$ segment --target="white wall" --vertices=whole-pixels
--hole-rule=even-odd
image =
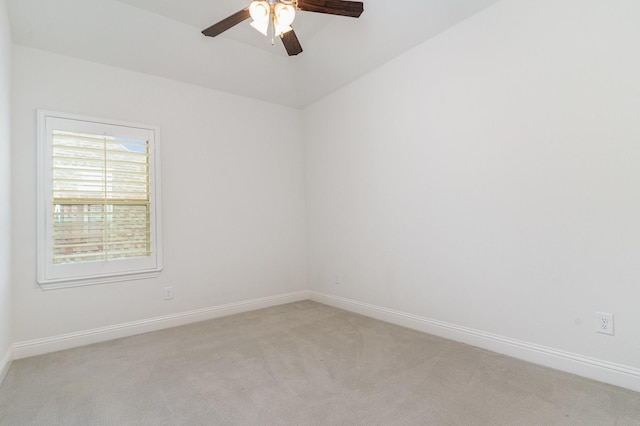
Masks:
[[[640,40],[640,3],[635,0],[516,0],[504,1],[467,20],[305,110],[306,169],[311,289],[392,309],[636,368],[640,366],[640,168],[640,57],[636,54]],[[594,333],[594,311],[615,313],[616,337]],[[333,283],[339,273],[341,285]]]
[[[16,46],[13,53],[13,223],[15,236],[13,248],[14,341],[19,342],[251,299],[307,289],[305,225],[300,111],[221,93],[177,82]],[[164,247],[164,270],[159,278],[60,290],[42,291],[36,284],[36,108],[157,125],[161,131]],[[163,301],[163,286],[174,286],[174,301]]]
[[[2,380],[3,366],[2,360],[8,352],[12,344],[11,327],[10,263],[11,237],[11,180],[10,113],[10,89],[11,67],[11,36],[6,4],[6,0],[0,0],[0,381]]]
[[[0,179],[0,250],[8,251],[9,216],[13,215],[12,265],[14,341],[19,342],[307,288],[306,236],[310,244],[309,285],[312,289],[624,365],[640,367],[640,341],[635,326],[640,323],[639,213],[640,107],[640,61],[634,53],[640,39],[640,4],[633,0],[602,2],[595,0],[506,0],[400,57],[302,112],[158,78],[20,47],[13,47],[12,146],[0,142],[0,171],[8,173],[11,150],[13,195],[9,199],[8,177]],[[162,131],[165,270],[160,278],[45,292],[36,286],[35,183],[35,108],[49,109],[159,125]],[[8,265],[0,263],[0,352],[9,345]],[[9,38],[6,31],[0,35],[0,108],[8,102]],[[616,337],[594,334],[593,314],[596,309],[616,314]],[[305,222],[302,139],[306,140],[307,227]],[[281,129],[269,127],[273,117],[291,117],[293,124]],[[175,300],[162,301],[162,287],[173,285]],[[9,112],[0,111],[0,131],[7,135]]]

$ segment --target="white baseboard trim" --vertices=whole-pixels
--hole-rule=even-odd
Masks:
[[[310,291],[310,299],[314,301],[391,323],[471,345],[541,365],[632,390],[640,393],[640,369],[613,363],[502,336],[474,329],[427,318],[357,301],[320,292]]]
[[[19,359],[163,329],[255,310],[309,299],[324,304],[384,321],[471,345],[548,367],[640,392],[640,369],[609,362],[465,327],[324,293],[313,291],[300,291],[291,293],[237,302],[142,320],[16,343],[4,355],[0,360],[0,386],[6,375],[13,359]]]
[[[242,301],[147,319],[59,335],[40,339],[18,342],[13,345],[13,359],[19,359],[96,343],[197,322],[255,310],[309,299],[309,292],[305,290],[291,293]]]
[[[6,352],[0,360],[0,386],[1,386],[7,374],[12,362],[13,358],[13,346],[10,346]]]

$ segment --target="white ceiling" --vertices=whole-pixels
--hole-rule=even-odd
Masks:
[[[177,80],[293,107],[303,107],[338,89],[395,57],[498,1],[494,0],[409,0],[402,2],[387,0],[364,0],[364,12],[359,19],[304,12],[298,12],[293,26],[305,52],[295,57],[287,56],[279,39],[272,47],[270,40],[252,29],[247,20],[215,38],[203,37],[201,30],[247,6],[250,0],[8,0],[14,42],[18,44]]]

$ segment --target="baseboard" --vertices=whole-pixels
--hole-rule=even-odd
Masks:
[[[1,386],[7,374],[12,362],[13,358],[13,346],[10,346],[6,352],[0,360],[0,386]]]
[[[311,291],[309,295],[311,300],[384,321],[475,346],[523,360],[635,391],[640,392],[640,369],[596,359],[502,336],[402,312],[320,292]]]
[[[34,340],[18,342],[13,345],[13,359],[19,359],[115,339],[173,327],[206,320],[255,310],[309,299],[309,291],[301,291],[292,293],[260,298],[210,307],[169,315],[76,332]]]
[[[15,343],[0,360],[0,385],[6,375],[13,359],[19,359],[163,329],[308,299],[352,312],[482,348],[548,367],[640,392],[640,369],[613,363],[469,328],[324,293],[312,291],[302,291],[221,305],[137,321],[27,341]]]

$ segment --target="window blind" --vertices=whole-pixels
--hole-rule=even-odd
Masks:
[[[52,142],[53,238],[53,264],[103,261],[151,255],[150,184],[150,161],[149,142],[145,140],[118,137],[114,136],[53,130]]]

